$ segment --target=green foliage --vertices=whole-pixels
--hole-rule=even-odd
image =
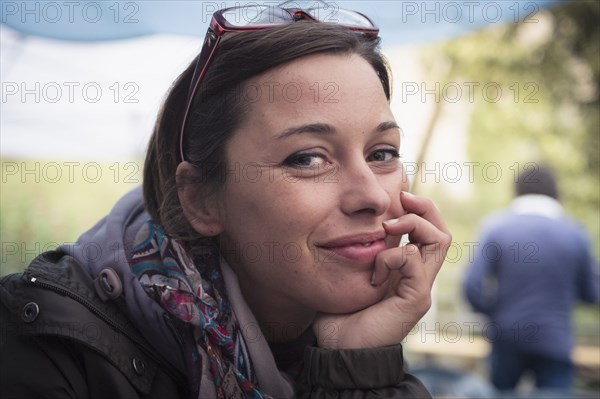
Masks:
[[[483,96],[479,93],[471,102],[464,95],[461,101],[470,103],[467,152],[469,161],[499,164],[504,178],[492,181],[481,174],[475,174],[469,197],[458,199],[450,194],[454,187],[427,187],[427,194],[435,198],[453,234],[455,246],[464,250],[464,243],[475,240],[478,223],[490,213],[506,206],[513,196],[514,178],[518,172],[538,164],[548,164],[558,175],[561,200],[569,213],[584,225],[590,234],[597,257],[600,252],[600,115],[599,93],[600,63],[600,1],[571,1],[538,13],[533,20],[516,24],[493,27],[444,43],[433,45],[423,50],[423,64],[430,66],[428,80],[442,85],[459,82],[471,82],[480,90],[487,84],[501,88],[502,96]],[[461,261],[447,262],[440,273],[440,309],[454,307],[454,317],[462,317],[455,303],[463,267],[469,262],[464,252]],[[576,314],[577,335],[596,337],[591,341],[597,343],[600,319],[597,310],[588,311],[579,309]],[[447,106],[443,100],[438,106]]]
[[[77,162],[21,161],[2,159],[2,182],[0,194],[0,239],[2,243],[0,266],[0,275],[21,271],[41,252],[54,249],[59,245],[76,241],[79,236],[109,212],[116,201],[125,193],[140,183],[139,165],[133,162],[105,164]]]
[[[598,53],[600,46],[600,1],[573,1],[542,12],[526,22],[482,30],[469,36],[425,49],[425,65],[446,65],[446,73],[439,77],[433,69],[431,78],[443,82],[475,82],[481,87],[490,83],[502,88],[502,96],[483,99],[479,95],[474,102],[470,121],[468,150],[469,158],[474,161],[499,163],[507,176],[526,167],[530,162],[548,164],[555,169],[559,178],[561,198],[568,211],[585,225],[592,235],[597,255],[600,235],[600,115],[599,92],[600,64]],[[489,184],[477,174],[469,206],[481,217],[506,203],[506,192],[512,192],[512,180],[504,179],[496,184]]]

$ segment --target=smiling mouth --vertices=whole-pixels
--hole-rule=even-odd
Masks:
[[[362,264],[372,265],[378,253],[386,249],[384,238],[366,242],[358,242],[336,245],[327,245],[317,246],[322,250],[326,251],[334,257],[346,262]]]

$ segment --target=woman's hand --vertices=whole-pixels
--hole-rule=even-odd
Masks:
[[[320,347],[336,349],[366,348],[386,346],[400,343],[431,306],[431,289],[436,276],[441,267],[451,242],[451,236],[444,223],[439,212],[430,200],[402,191],[401,202],[407,214],[383,224],[388,235],[401,236],[408,233],[409,243],[404,246],[386,249],[377,255],[372,280],[373,285],[388,284],[388,294],[379,302],[356,313],[340,315],[328,314],[319,314],[313,325]]]

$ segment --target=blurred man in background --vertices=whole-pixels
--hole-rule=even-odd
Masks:
[[[568,392],[573,382],[574,370],[571,357],[574,341],[571,329],[571,312],[577,301],[598,302],[599,286],[597,269],[588,239],[581,227],[568,217],[559,202],[556,181],[550,169],[537,166],[525,170],[516,181],[516,197],[506,211],[493,215],[485,221],[478,240],[479,246],[465,276],[464,289],[468,300],[475,310],[488,316],[494,328],[485,329],[494,335],[486,338],[492,343],[491,364],[491,380],[499,390],[513,390],[524,372],[530,369],[535,375],[536,388]]]

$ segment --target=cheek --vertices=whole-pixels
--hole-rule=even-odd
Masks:
[[[403,164],[401,161],[399,171],[401,178],[401,180],[400,187],[402,191],[409,191],[409,181]]]
[[[405,212],[401,203],[400,197],[401,191],[408,191],[408,182],[402,170],[397,171],[399,172],[382,177],[381,183],[390,197],[390,206],[388,212],[389,219],[399,217],[405,214]]]
[[[325,219],[326,215],[330,213],[333,205],[331,193],[323,191],[328,188],[315,189],[314,184],[310,185],[305,184],[301,181],[284,181],[266,182],[259,181],[251,184],[239,182],[229,188],[222,211],[223,219],[227,221],[225,227],[232,237],[242,240],[251,238],[255,240],[261,239],[266,240],[280,239],[306,241],[306,237]],[[254,237],[243,237],[238,234],[241,230],[246,235],[254,233]]]

